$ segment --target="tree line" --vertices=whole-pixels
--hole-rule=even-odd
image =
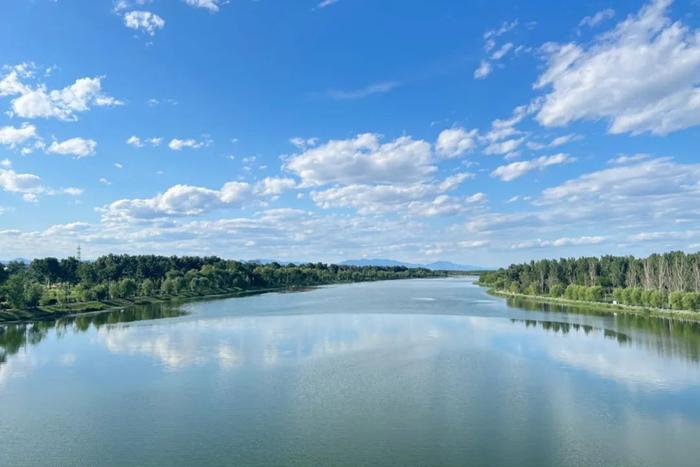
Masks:
[[[102,301],[143,297],[166,297],[207,295],[259,289],[309,286],[336,283],[410,278],[433,277],[445,274],[422,268],[366,266],[362,267],[317,263],[291,264],[283,265],[275,262],[264,264],[227,260],[216,257],[133,255],[113,255],[101,256],[93,261],[81,261],[73,257],[59,259],[50,257],[32,260],[29,264],[21,262],[0,263],[0,308],[31,309],[42,306],[52,306],[94,301]]]
[[[700,310],[700,253],[686,254],[680,250],[663,254],[653,254],[645,258],[614,256],[549,259],[517,264],[481,275],[480,283],[500,291],[523,294],[566,298],[572,300],[615,303],[628,305],[681,310]]]

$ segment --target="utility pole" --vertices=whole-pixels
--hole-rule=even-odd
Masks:
[[[82,245],[78,244],[77,249],[77,254],[76,256],[78,261],[80,262],[81,260],[81,252],[82,254],[81,246]]]

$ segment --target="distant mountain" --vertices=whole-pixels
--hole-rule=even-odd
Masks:
[[[341,265],[362,266],[403,266],[411,268],[422,267],[434,270],[463,271],[469,271],[486,270],[491,269],[480,266],[459,264],[447,261],[439,261],[426,264],[410,263],[387,259],[355,259],[351,260],[347,260],[340,263]]]
[[[424,265],[424,267],[434,270],[461,271],[482,271],[492,269],[486,267],[475,265],[471,265],[459,264],[447,261],[439,261],[430,263]]]
[[[418,264],[407,263],[389,259],[354,259],[341,262],[340,265],[355,266],[384,266],[388,267],[393,266],[402,266],[411,268],[420,267],[422,266]]]

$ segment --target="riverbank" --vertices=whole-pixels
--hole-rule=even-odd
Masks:
[[[489,288],[488,293],[505,298],[520,298],[540,303],[564,305],[568,307],[576,307],[585,309],[589,311],[594,311],[609,314],[623,313],[641,315],[645,316],[686,321],[700,322],[700,312],[696,312],[684,310],[674,310],[627,305],[587,301],[572,300],[564,298],[533,295],[490,289]]]
[[[21,310],[15,309],[0,310],[0,324],[14,324],[39,321],[49,321],[86,314],[105,313],[142,305],[176,303],[183,303],[204,300],[220,299],[246,296],[272,292],[287,291],[293,291],[307,288],[309,287],[283,287],[248,289],[239,289],[203,295],[189,294],[166,296],[149,296],[137,297],[132,300],[126,299],[119,299],[100,301],[92,301],[58,305],[40,306],[34,309]]]

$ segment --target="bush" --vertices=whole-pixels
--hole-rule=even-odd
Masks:
[[[674,291],[669,296],[669,304],[671,309],[675,310],[679,310],[683,309],[683,301],[684,293],[679,291]]]
[[[586,287],[585,294],[586,300],[591,301],[596,301],[594,302],[602,301],[603,297],[603,290],[601,286]]]
[[[615,301],[620,304],[621,304],[625,303],[624,296],[624,289],[620,288],[614,288],[612,294],[614,302]]]
[[[550,287],[549,295],[553,297],[561,297],[565,292],[565,291],[564,287],[560,284],[555,284]]]
[[[683,309],[693,311],[698,309],[698,293],[688,292],[683,295],[682,302]]]

